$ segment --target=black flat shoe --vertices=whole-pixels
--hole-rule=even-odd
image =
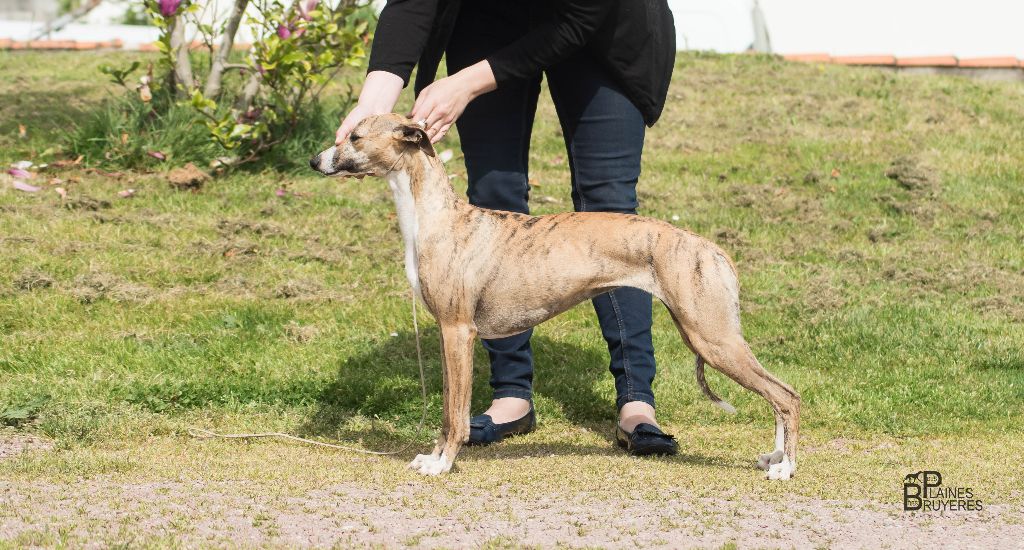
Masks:
[[[486,445],[502,441],[505,437],[530,433],[536,429],[536,415],[532,402],[528,413],[519,419],[511,422],[496,424],[489,415],[485,414],[471,417],[470,422],[470,436],[467,445]]]
[[[674,436],[663,433],[658,427],[647,423],[641,423],[630,433],[625,432],[620,426],[616,425],[616,437],[618,445],[623,448],[630,454],[636,456],[661,455],[675,455],[678,447]]]

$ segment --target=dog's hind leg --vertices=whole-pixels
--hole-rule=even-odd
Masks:
[[[474,326],[467,324],[442,324],[441,329],[444,385],[443,394],[443,412],[442,429],[432,454],[428,455],[418,455],[409,467],[425,475],[436,475],[450,471],[459,452],[469,437],[469,421],[472,380],[473,345],[477,332]]]
[[[763,368],[741,335],[734,335],[722,342],[714,342],[691,335],[694,344],[711,365],[744,387],[764,397],[772,407],[775,418],[775,447],[773,452],[761,455],[757,463],[758,467],[768,471],[768,479],[789,479],[795,470],[799,424],[800,396],[796,391]]]
[[[733,406],[716,395],[707,384],[704,373],[705,360],[693,346],[688,337],[684,328],[670,306],[666,305],[675,324],[684,342],[687,346],[696,356],[695,367],[695,375],[698,385],[706,397],[713,403],[724,411],[730,414],[735,414],[736,410]]]
[[[695,274],[696,291],[690,303],[684,298],[669,307],[685,340],[703,360],[744,387],[764,397],[773,408],[775,419],[775,448],[773,452],[760,456],[758,466],[768,471],[768,479],[789,479],[795,470],[799,424],[800,397],[796,391],[766,370],[752,353],[740,330],[738,299],[738,285],[735,274],[727,260],[723,257],[707,258],[714,267]]]

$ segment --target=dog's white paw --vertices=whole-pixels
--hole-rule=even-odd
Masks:
[[[781,463],[784,459],[785,455],[783,450],[777,450],[773,452],[760,455],[757,462],[757,467],[762,470],[769,470],[770,466]]]
[[[424,464],[429,461],[434,461],[434,456],[427,454],[419,454],[406,466],[410,469],[414,470],[418,470]]]
[[[790,460],[788,456],[784,455],[781,461],[775,464],[770,465],[768,469],[766,478],[770,480],[787,480],[791,478],[795,470],[795,464]]]
[[[421,474],[434,476],[449,472],[452,466],[452,462],[443,454],[437,457],[430,455],[424,455],[420,454],[409,464],[409,468],[414,470]]]

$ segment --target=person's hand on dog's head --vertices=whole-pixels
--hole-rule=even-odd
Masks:
[[[348,139],[353,129],[364,119],[368,116],[392,112],[404,85],[402,78],[394,74],[384,71],[373,71],[367,75],[357,103],[344,119],[336,133],[335,145],[339,145]]]

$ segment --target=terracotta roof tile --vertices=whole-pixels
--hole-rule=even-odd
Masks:
[[[896,57],[889,55],[871,55],[869,56],[841,56],[833,57],[832,60],[835,63],[847,65],[864,65],[891,66],[896,64]]]
[[[957,58],[953,56],[924,56],[920,57],[905,57],[897,59],[897,66],[906,67],[953,67],[957,66],[958,62]]]
[[[959,59],[959,67],[982,68],[1012,68],[1021,66],[1022,61],[1013,57],[985,57],[981,58],[977,58]]]
[[[823,53],[808,53],[806,54],[788,54],[783,56],[785,60],[811,63],[829,63],[832,59],[829,54]]]
[[[59,41],[49,40],[34,40],[27,43],[27,48],[30,49],[49,50],[56,49],[60,49]]]
[[[1020,60],[1014,57],[987,57],[959,59],[953,56],[936,56],[904,57],[900,58],[890,55],[842,56],[831,57],[824,53],[806,53],[804,54],[786,54],[782,57],[787,60],[799,62],[827,62],[846,65],[886,66],[905,67],[933,67],[942,68],[946,67],[983,68],[1024,68],[1024,60]]]

